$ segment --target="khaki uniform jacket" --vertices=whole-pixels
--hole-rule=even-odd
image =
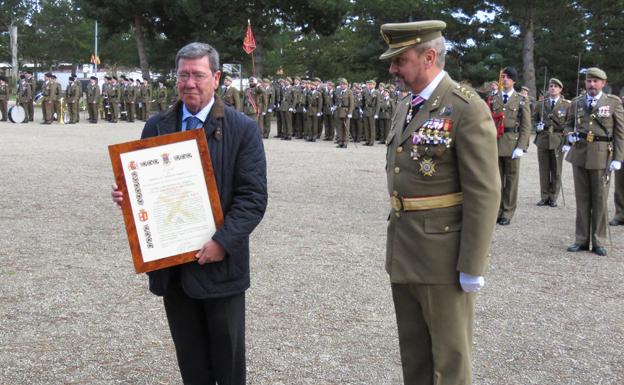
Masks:
[[[592,110],[587,105],[585,96],[579,96],[572,101],[570,109],[566,122],[566,133],[574,132],[574,122],[576,114],[576,132],[588,134],[591,130],[594,135],[611,137],[613,142],[599,141],[589,142],[585,139],[581,139],[574,144],[566,156],[566,160],[576,166],[588,169],[606,169],[612,159],[623,161],[624,155],[624,111],[621,100],[616,96],[603,93]]]
[[[293,108],[295,108],[295,112],[302,113],[304,108],[305,108],[305,92],[300,85],[296,86],[292,85],[291,88],[293,90],[294,96],[294,103]]]
[[[355,119],[361,119],[366,116],[365,109],[365,97],[363,93],[361,92],[353,92],[352,90],[353,94],[354,104],[355,106],[352,112],[352,118]]]
[[[386,268],[392,283],[458,284],[458,271],[477,276],[484,276],[489,258],[488,254],[498,212],[501,188],[496,149],[496,131],[486,104],[471,90],[460,86],[446,75],[427,101],[404,129],[410,103],[409,97],[400,101],[387,140],[387,183],[390,196],[405,197],[423,197],[462,192],[464,205],[409,212],[391,210],[389,217],[387,243]],[[413,146],[413,133],[429,123],[450,125],[450,142],[448,148],[444,145]],[[429,176],[422,171],[427,164],[434,164],[435,172]],[[421,155],[414,160],[414,151]]]
[[[222,86],[222,99],[225,104],[234,108],[238,111],[242,110],[241,102],[239,92],[237,88],[231,85],[228,87]]]
[[[89,84],[87,87],[86,95],[87,99],[87,103],[97,103],[100,95],[100,90],[98,85],[96,84]]]
[[[538,148],[551,150],[560,148],[564,143],[564,132],[566,119],[571,102],[559,96],[559,98],[552,109],[549,98],[537,103],[534,110],[533,117],[533,121],[537,124],[542,121],[544,125],[543,131],[537,132],[534,142]]]
[[[167,89],[165,86],[161,87],[160,86],[157,88],[156,95],[156,99],[158,103],[166,103],[167,101]]]
[[[19,103],[24,103],[29,102],[32,100],[33,96],[31,87],[29,83],[25,81],[21,81],[18,88],[17,93],[17,98]]]
[[[355,107],[355,102],[353,94],[351,90],[347,88],[344,91],[340,89],[336,90],[335,98],[336,108],[336,118],[347,118],[350,113],[351,115]]]
[[[122,90],[121,85],[117,83],[118,84],[111,84],[107,91],[110,102],[119,102],[122,95]]]
[[[378,115],[379,109],[379,102],[380,96],[376,89],[371,91],[367,90],[362,93],[364,108],[365,117],[373,117],[374,115]]]
[[[334,105],[334,100],[335,90],[333,89],[324,88],[322,93],[323,95],[323,110],[322,112],[327,115],[331,115],[333,113],[332,108],[335,104]]]
[[[9,98],[9,89],[8,84],[2,84],[4,85],[0,85],[0,100],[3,101],[8,100]]]
[[[79,82],[74,81],[73,83],[69,84],[67,88],[65,94],[67,104],[68,103],[73,103],[79,100],[81,93],[82,90]]]
[[[289,88],[284,88],[282,91],[282,100],[280,106],[280,111],[282,111],[287,112],[290,108],[294,108],[294,100],[295,96],[294,91],[292,86],[287,87]]]
[[[390,119],[392,118],[396,102],[394,101],[389,97],[386,99],[382,97],[379,101],[379,107],[378,111],[379,119]]]
[[[517,92],[514,92],[506,104],[503,103],[502,92],[499,92],[496,96],[492,97],[490,107],[494,113],[504,112],[504,123],[505,131],[500,139],[498,139],[498,156],[503,157],[510,157],[515,148],[520,148],[526,151],[528,149],[531,132],[531,123],[530,106],[528,100]]]
[[[271,86],[266,87],[266,89],[263,85],[265,100],[264,102],[265,108],[264,112],[269,112],[266,110],[270,109],[274,110],[275,102],[275,88]]]
[[[138,95],[137,88],[133,85],[129,85],[124,88],[124,94],[123,92],[124,97],[124,101],[128,103],[135,103],[137,99],[137,93]]]
[[[308,116],[316,116],[317,113],[322,112],[323,102],[323,98],[321,92],[317,89],[311,91],[308,95]]]
[[[53,96],[52,81],[45,81],[42,86],[42,101],[44,102],[51,101],[53,100]]]
[[[243,112],[248,115],[256,117],[262,112],[263,104],[263,92],[262,87],[256,85],[255,87],[251,87],[246,89],[243,96],[244,97],[243,104]]]
[[[33,96],[33,98],[36,94],[36,81],[34,77],[30,77],[32,78],[26,80],[31,89],[31,93]]]

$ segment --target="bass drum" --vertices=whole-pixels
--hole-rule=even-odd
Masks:
[[[33,100],[35,104],[40,105],[42,102],[43,96],[42,92],[38,92],[33,99]]]
[[[26,115],[25,111],[23,107],[19,105],[11,106],[8,112],[10,122],[17,123],[21,123],[26,122]]]

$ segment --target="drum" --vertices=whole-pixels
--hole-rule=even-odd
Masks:
[[[8,112],[10,122],[17,123],[22,123],[26,121],[26,114],[24,108],[20,105],[11,106]]]
[[[33,99],[34,103],[38,105],[42,103],[43,96],[42,92],[38,92]]]

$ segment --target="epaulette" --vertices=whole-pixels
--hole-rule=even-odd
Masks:
[[[453,93],[458,96],[463,100],[468,103],[470,100],[474,95],[474,93],[470,88],[458,85],[453,89]]]
[[[616,96],[618,95],[610,94],[606,94],[607,97],[613,99],[620,101],[621,101],[620,97]]]
[[[565,99],[564,100],[562,97],[561,102],[567,104],[571,104],[572,102],[572,101]]]

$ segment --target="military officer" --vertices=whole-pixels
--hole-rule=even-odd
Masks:
[[[6,122],[8,117],[8,110],[9,88],[7,82],[7,78],[4,76],[0,76],[0,107],[1,121]]]
[[[100,97],[100,89],[98,85],[98,78],[95,76],[91,76],[86,90],[87,106],[88,114],[90,123],[97,123],[98,119],[98,105]]]
[[[275,103],[275,90],[271,83],[270,79],[264,78],[262,81],[262,86],[264,94],[264,99],[263,103],[265,108],[261,115],[262,125],[262,135],[266,140],[269,136],[271,129],[271,116]]]
[[[32,93],[31,85],[27,82],[25,74],[20,75],[20,80],[19,85],[17,91],[17,100],[20,105],[24,108],[25,114],[25,118],[23,122],[24,123],[31,121],[30,116],[29,103],[31,103],[33,98]]]
[[[141,111],[141,115],[140,120],[147,121],[151,114],[153,94],[152,88],[147,78],[142,78],[142,84],[140,90],[143,107]]]
[[[293,107],[295,111],[293,113],[293,135],[297,138],[302,138],[303,136],[304,108],[305,110],[305,98],[304,91],[301,84],[301,78],[296,75],[293,79],[293,83],[291,87],[294,95],[294,102]]]
[[[158,80],[158,86],[156,90],[156,99],[157,107],[159,112],[164,111],[167,107],[167,89],[162,78],[161,78],[159,79]]]
[[[66,103],[68,111],[69,119],[69,124],[74,124],[79,122],[79,101],[82,93],[82,89],[79,82],[76,82],[76,78],[73,76],[69,76],[69,83],[65,91],[65,95]]]
[[[379,100],[380,96],[379,92],[375,88],[375,80],[368,80],[366,83],[366,88],[363,93],[364,117],[364,137],[367,142],[363,145],[373,146],[376,139],[376,121],[378,118]]]
[[[564,84],[556,78],[550,78],[548,86],[548,98],[540,101],[534,110],[533,118],[536,128],[536,136],[534,142],[537,146],[540,181],[541,198],[536,206],[544,206],[557,207],[557,200],[561,185],[561,177],[563,154],[561,150],[564,143],[564,135],[565,123],[570,103],[560,95]]]
[[[307,110],[309,125],[309,130],[306,141],[315,142],[320,134],[320,125],[322,114],[322,106],[323,98],[321,92],[317,89],[321,82],[320,78],[314,78],[309,83],[308,105]]]
[[[234,108],[238,111],[242,111],[242,108],[238,89],[232,85],[232,78],[229,76],[225,76],[222,87],[221,86],[219,95],[225,104]]]
[[[28,105],[28,111],[27,116],[29,117],[29,121],[33,121],[34,119],[34,99],[36,92],[36,81],[33,75],[33,72],[29,70],[30,71],[26,71],[25,77],[26,81],[30,87],[31,98],[28,102],[27,107]]]
[[[119,105],[122,95],[120,86],[118,83],[118,78],[115,76],[111,76],[111,84],[108,90],[108,96],[110,107],[110,112],[111,116],[110,123],[117,123],[119,116]]]
[[[355,107],[355,100],[352,92],[348,87],[348,81],[344,78],[338,79],[339,87],[336,93],[336,109],[335,113],[337,133],[338,136],[337,141],[338,143],[337,148],[347,148],[349,137],[350,119],[352,118],[352,114]]]
[[[251,119],[257,122],[259,121],[259,117],[262,111],[263,105],[262,101],[263,92],[260,87],[256,87],[258,86],[257,78],[251,76],[248,80],[248,88],[244,90],[243,107],[243,112]]]
[[[517,203],[520,166],[520,158],[528,148],[531,131],[531,119],[529,101],[514,90],[514,85],[517,79],[517,71],[512,67],[505,67],[501,75],[503,90],[490,98],[490,107],[493,116],[501,117],[497,128],[498,146],[498,159],[502,190],[502,195],[497,222],[501,225],[509,225],[516,209]]]
[[[386,139],[389,133],[391,119],[395,108],[396,102],[391,99],[389,91],[385,90],[382,97],[380,98],[378,112],[378,121],[380,130],[380,134],[382,139],[381,143],[385,143],[385,139]]]
[[[352,113],[352,116],[349,123],[350,131],[350,135],[353,141],[353,142],[357,143],[364,139],[364,99],[363,95],[362,88],[358,83],[354,82],[352,85],[351,89],[353,96],[355,106]]]
[[[576,220],[575,243],[568,247],[568,251],[575,252],[582,250],[589,250],[591,244],[593,252],[601,256],[607,255],[606,243],[607,221],[607,199],[611,172],[620,170],[624,154],[624,111],[621,100],[617,96],[604,93],[603,89],[606,84],[607,76],[603,70],[594,67],[587,69],[585,82],[586,94],[573,99],[566,121],[566,130],[568,141],[572,145],[566,157],[572,165],[577,209]]]
[[[334,128],[335,126],[333,114],[335,109],[334,90],[334,85],[332,81],[327,81],[322,91],[323,97],[323,109],[322,107],[323,118],[324,134],[323,141],[330,141],[334,139],[335,132]]]
[[[293,128],[292,124],[293,114],[295,110],[294,107],[294,92],[292,88],[290,79],[287,77],[283,80],[284,86],[282,92],[282,100],[279,108],[282,121],[282,127],[281,140],[291,140],[293,133]]]
[[[383,24],[380,31],[389,47],[380,59],[391,59],[390,72],[400,84],[411,89],[414,95],[401,100],[397,107],[387,144],[387,179],[392,208],[388,224],[386,269],[390,277],[397,322],[404,383],[411,385],[427,385],[442,384],[471,385],[472,334],[475,294],[484,284],[484,278],[500,195],[500,182],[497,169],[497,149],[495,129],[486,105],[473,90],[455,83],[444,70],[445,56],[445,41],[441,33],[446,24],[440,20],[419,22]]]
[[[111,119],[111,110],[109,98],[109,91],[111,87],[112,77],[108,75],[106,75],[103,83],[101,87],[101,103],[100,108],[101,118],[110,121]]]
[[[44,121],[41,124],[51,124],[53,117],[54,107],[54,103],[52,93],[52,74],[47,72],[44,76],[44,82],[42,85],[42,107],[43,117]]]
[[[52,74],[51,75],[51,91],[53,106],[53,114],[56,114],[56,120],[58,121],[64,119],[60,116],[62,99],[61,92],[61,87],[57,80],[57,76]]]

